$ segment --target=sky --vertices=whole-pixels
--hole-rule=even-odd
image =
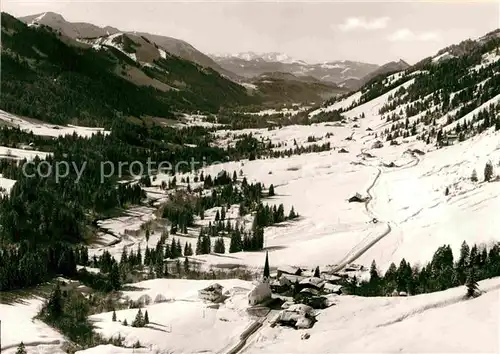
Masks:
[[[195,1],[146,1],[110,0],[106,1],[14,0],[2,0],[1,9],[17,17],[50,11],[59,13],[69,22],[87,22],[102,26],[109,25],[125,31],[141,31],[164,35],[185,40],[203,52],[210,54],[248,52],[281,52],[310,63],[338,60],[353,60],[379,64],[402,59],[412,64],[435,53],[442,48],[469,38],[477,38],[488,32],[500,27],[500,8],[498,0],[478,2],[462,1],[394,2],[364,1],[283,1],[278,2],[215,0]]]

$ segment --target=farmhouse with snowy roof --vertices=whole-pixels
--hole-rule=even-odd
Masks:
[[[216,302],[220,301],[223,297],[222,291],[223,287],[219,284],[215,283],[205,288],[198,291],[198,294],[200,298],[207,301]]]

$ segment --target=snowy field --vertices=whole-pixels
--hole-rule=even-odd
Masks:
[[[16,182],[16,181],[11,179],[5,178],[0,174],[0,188],[4,191],[0,193],[0,194],[4,193],[3,194],[7,195],[11,192],[10,191]]]
[[[485,162],[491,159],[496,167],[500,159],[498,133],[489,132],[456,145],[436,150],[414,139],[397,146],[389,146],[385,141],[383,148],[373,148],[376,134],[388,126],[377,111],[399,87],[344,114],[349,118],[359,117],[363,112],[366,118],[336,126],[330,123],[315,124],[308,126],[289,126],[274,130],[260,129],[246,129],[235,134],[252,133],[255,137],[293,147],[295,140],[299,146],[306,144],[309,136],[321,138],[318,143],[330,142],[332,151],[299,155],[284,158],[231,162],[205,167],[204,173],[214,176],[223,169],[230,174],[242,172],[249,182],[262,182],[267,186],[274,184],[276,196],[262,201],[271,204],[284,204],[286,214],[293,207],[300,216],[299,220],[265,228],[265,247],[270,253],[271,267],[286,265],[299,265],[307,268],[354,262],[368,266],[374,259],[383,271],[393,262],[397,264],[404,258],[412,263],[424,264],[430,261],[434,252],[444,244],[450,244],[457,255],[461,242],[489,244],[500,239],[495,233],[499,226],[493,214],[500,205],[497,196],[500,183],[470,183],[471,170],[476,169],[481,181]],[[241,252],[232,254],[192,256],[206,264],[219,266],[238,264],[257,269],[263,266],[263,252]],[[194,250],[198,231],[190,229],[190,234],[176,236],[182,243],[191,242]],[[348,199],[356,193],[373,198],[369,203],[348,203]],[[217,131],[222,146],[234,138],[234,132]],[[204,221],[196,220],[200,225],[214,219],[215,210],[208,210]],[[112,253],[118,258],[124,245],[120,243],[112,247]],[[417,148],[427,153],[421,156],[409,154],[406,150]],[[169,177],[161,175],[152,183],[157,186]],[[160,235],[156,234],[150,238],[149,247],[154,246]],[[145,241],[136,240],[132,245],[146,247]],[[348,153],[338,153],[341,148],[347,149]],[[377,225],[371,222],[374,217],[378,219]],[[400,86],[407,87],[413,79]],[[451,192],[445,196],[447,186]],[[353,140],[345,140],[352,134]],[[396,167],[387,167],[391,162]]]
[[[42,322],[34,319],[43,301],[35,298],[34,300],[28,300],[10,305],[0,303],[0,321],[2,322],[1,349],[1,353],[10,354],[16,353],[17,347],[21,341],[25,344],[28,354],[59,354],[65,353],[59,348],[60,344],[64,342],[62,335]]]
[[[486,161],[493,162],[495,177],[500,171],[500,132],[487,131],[479,136],[445,148],[436,149],[412,138],[405,139],[398,146],[390,146],[385,140],[376,148],[377,137],[391,125],[378,112],[397,91],[412,84],[414,80],[410,78],[404,84],[343,114],[348,122],[341,124],[329,123],[284,127],[280,129],[251,129],[217,132],[218,143],[223,146],[233,143],[237,135],[252,133],[255,138],[282,144],[281,149],[307,145],[308,136],[318,137],[317,144],[330,143],[333,150],[281,158],[222,163],[204,168],[204,174],[214,176],[222,170],[246,177],[249,183],[274,184],[276,196],[262,200],[270,204],[284,204],[286,214],[292,206],[300,216],[297,220],[266,228],[264,248],[268,251],[271,268],[292,265],[308,268],[333,266],[338,269],[351,262],[369,266],[374,259],[382,272],[393,262],[397,264],[404,258],[413,265],[428,263],[439,246],[450,244],[456,258],[462,241],[489,245],[500,240],[497,231],[500,227],[496,214],[500,207],[500,181],[484,182],[483,172]],[[407,297],[385,298],[334,297],[335,306],[321,312],[308,340],[301,340],[302,331],[264,325],[240,353],[488,353],[499,352],[500,324],[500,277],[480,282],[480,287],[485,293],[477,299],[463,300],[464,287],[436,293]],[[123,293],[133,301],[146,294],[153,299],[160,294],[168,301],[146,305],[152,323],[146,328],[125,327],[119,321],[133,322],[137,309],[117,311],[118,322],[112,322],[112,313],[103,313],[91,317],[100,333],[107,337],[122,336],[128,346],[140,341],[146,348],[136,352],[203,353],[226,353],[253,320],[246,314],[247,295],[252,283],[236,280],[217,280],[228,292],[229,299],[217,309],[208,307],[198,296],[198,291],[213,281],[159,279],[133,284],[142,290]],[[154,208],[132,209],[127,216],[102,221],[98,225],[108,233],[103,236],[103,243],[116,244],[96,247],[90,250],[91,255],[108,250],[118,259],[124,247],[154,247],[161,234],[153,231],[147,244],[142,234],[133,237],[127,236],[125,230],[138,230],[142,224],[155,218]],[[30,322],[35,312],[33,304],[11,307],[1,306],[1,316],[16,313],[16,325],[8,330],[2,349],[11,350],[26,334],[15,329],[26,328],[26,333],[33,334],[34,342],[54,344],[59,336],[41,323]],[[264,251],[191,256],[209,266],[245,265],[254,270],[262,268],[265,255]],[[321,108],[309,115],[350,107],[362,97],[359,92],[327,107]],[[135,351],[108,346],[99,346],[79,354],[130,353]],[[163,200],[169,196],[157,187],[171,176],[159,175],[147,193]],[[175,235],[182,243],[191,242],[194,250],[198,229],[190,229],[188,235]],[[215,208],[207,211],[205,220],[194,219],[199,227],[215,219]],[[188,116],[186,125],[209,124],[200,116]],[[366,203],[347,202],[356,192],[368,199]],[[485,64],[496,61],[497,57],[490,53],[483,57]],[[232,220],[239,219],[233,206],[226,215]],[[390,84],[404,76],[396,73],[386,81]],[[0,178],[0,184],[6,188],[12,185],[12,181]],[[479,182],[471,182],[472,170],[477,172]],[[423,154],[411,153],[411,149],[419,149]]]
[[[288,328],[264,326],[242,352],[246,354],[307,353],[323,354],[345,353],[498,353],[500,333],[500,278],[496,278],[479,282],[479,288],[486,293],[479,297],[471,300],[464,300],[465,287],[454,288],[446,291],[409,297],[387,297],[363,298],[351,296],[337,296],[334,306],[322,311],[317,318],[318,322],[310,330],[296,330]],[[310,334],[310,339],[301,340],[301,335],[306,332]]]
[[[33,160],[37,155],[40,159],[44,159],[51,154],[44,152],[32,150],[26,150],[13,148],[2,146],[0,146],[0,158],[4,158],[16,160],[24,160],[22,159]]]
[[[134,328],[130,326],[139,310],[135,309],[116,311],[117,322],[112,322],[112,312],[91,316],[91,320],[95,322],[98,332],[109,338],[120,334],[125,341],[125,345],[131,346],[138,340],[144,346],[153,352],[157,350],[174,354],[187,353],[217,353],[226,347],[237,342],[240,335],[253,320],[246,314],[247,300],[246,294],[254,287],[250,282],[236,280],[221,280],[215,281],[193,280],[157,279],[134,284],[135,287],[145,289],[140,291],[124,292],[124,296],[134,300],[146,295],[152,299],[152,303],[144,307],[142,311],[148,310],[150,324],[143,328]],[[220,283],[229,298],[218,308],[213,308],[206,302],[198,297],[198,291],[214,283]],[[154,303],[155,298],[159,295],[163,296],[166,302]],[[125,327],[122,323],[126,318],[129,326]],[[80,352],[88,354],[95,352],[89,351]]]

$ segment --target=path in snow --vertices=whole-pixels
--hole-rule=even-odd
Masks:
[[[379,235],[371,240],[370,242],[359,249],[358,248],[370,235],[352,249],[332,270],[334,272],[340,271],[342,269],[347,265],[354,262],[359,258],[378,242],[392,231],[391,222],[386,222],[387,229]],[[382,173],[382,169],[377,166],[378,172],[371,184],[367,189],[368,198],[365,204],[365,208],[368,215],[372,220],[377,219],[376,214],[370,209],[369,204],[373,199],[373,195],[370,193],[375,186],[379,178]],[[409,165],[402,168],[401,169],[411,168],[416,166],[421,162],[417,155],[413,154],[414,159],[414,163]],[[362,153],[364,153],[366,149],[361,149]]]
[[[227,354],[237,354],[244,348],[247,343],[248,339],[257,333],[259,329],[263,328],[263,322],[267,319],[267,315],[253,322],[248,329],[245,330],[242,334],[240,338],[240,341],[236,344],[228,351],[227,350]]]

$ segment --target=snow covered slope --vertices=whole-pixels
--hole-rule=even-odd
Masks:
[[[31,132],[35,135],[54,137],[77,134],[79,136],[88,137],[99,132],[102,134],[109,134],[109,131],[106,131],[102,128],[97,128],[83,127],[71,125],[63,126],[28,120],[7,112],[0,110],[0,124],[5,124],[9,126],[13,126],[27,132]]]
[[[342,296],[336,297],[334,306],[322,311],[317,318],[318,322],[310,330],[297,330],[281,327],[264,327],[242,352],[246,354],[281,353],[397,353],[495,353],[499,352],[499,320],[500,278],[480,282],[479,287],[486,293],[479,297],[471,300],[464,300],[465,288],[461,287],[441,292],[410,297],[396,297],[362,298],[350,296]],[[301,335],[306,332],[310,334],[310,339],[301,340]]]
[[[63,336],[49,326],[38,320],[33,319],[37,314],[38,310],[42,303],[41,299],[35,299],[9,305],[5,304],[0,304],[0,320],[2,324],[1,352],[7,354],[12,354],[16,353],[17,346],[23,341],[29,354],[60,354],[65,353],[60,349],[60,345],[64,342]]]

